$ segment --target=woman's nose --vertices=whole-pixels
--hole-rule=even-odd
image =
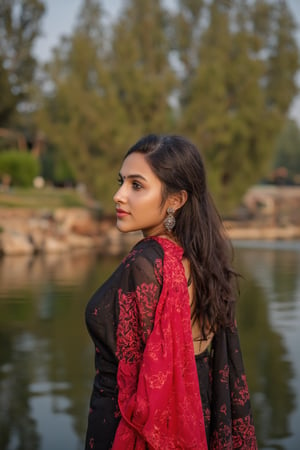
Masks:
[[[114,195],[113,198],[114,203],[120,203],[124,202],[124,193],[122,189],[123,186],[120,186],[120,187]]]

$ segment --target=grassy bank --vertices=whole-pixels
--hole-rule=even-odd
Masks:
[[[0,207],[40,209],[46,208],[53,209],[61,207],[67,208],[68,207],[83,207],[87,206],[87,202],[83,195],[76,191],[75,189],[67,188],[62,189],[50,187],[46,187],[42,189],[28,188],[29,189],[20,188],[11,188],[10,190],[2,191],[0,189]]]

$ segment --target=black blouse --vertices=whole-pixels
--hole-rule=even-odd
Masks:
[[[116,337],[120,311],[119,304],[119,288],[126,292],[135,292],[138,286],[145,285],[150,286],[144,305],[151,305],[146,314],[139,315],[143,319],[139,326],[142,334],[139,346],[144,346],[146,337],[152,330],[156,306],[161,292],[162,284],[161,268],[164,254],[161,246],[155,240],[139,242],[106,282],[93,294],[86,307],[86,321],[87,327],[95,346],[95,366],[96,372],[91,400],[86,442],[86,449],[105,450],[111,448],[116,429],[120,419],[120,415],[117,400],[117,379],[118,359],[116,355]]]
[[[153,327],[156,308],[162,290],[164,251],[159,242],[154,239],[144,239],[138,243],[106,282],[93,294],[86,308],[86,324],[95,346],[95,367],[96,371],[91,398],[85,449],[106,450],[111,449],[120,419],[117,380],[118,363],[117,348],[117,332],[120,314],[119,292],[125,292],[129,300],[131,293],[141,292],[139,302],[132,302],[132,308],[139,308],[138,314],[132,314],[132,322],[124,327],[130,341],[131,330],[138,330],[138,340],[136,344],[141,354]],[[218,331],[213,339],[210,353],[207,351],[196,357],[196,362],[208,447],[210,449],[231,449],[256,450],[257,446],[248,390],[236,325]],[[131,358],[130,352],[122,357]],[[126,353],[126,348],[122,350]]]

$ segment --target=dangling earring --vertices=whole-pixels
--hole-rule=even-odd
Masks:
[[[176,221],[174,215],[175,211],[172,207],[168,207],[167,212],[167,216],[163,223],[165,227],[168,232],[172,232],[173,228],[175,227]]]

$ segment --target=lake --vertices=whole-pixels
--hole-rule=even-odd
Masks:
[[[4,257],[0,259],[0,450],[75,450],[83,449],[89,398],[93,379],[93,348],[85,327],[84,314],[86,303],[91,294],[109,275],[121,258],[98,256],[92,253],[77,252],[67,255],[54,255],[30,257]],[[299,450],[300,444],[300,242],[235,242],[235,266],[242,275],[238,305],[238,323],[257,433],[260,449]]]

